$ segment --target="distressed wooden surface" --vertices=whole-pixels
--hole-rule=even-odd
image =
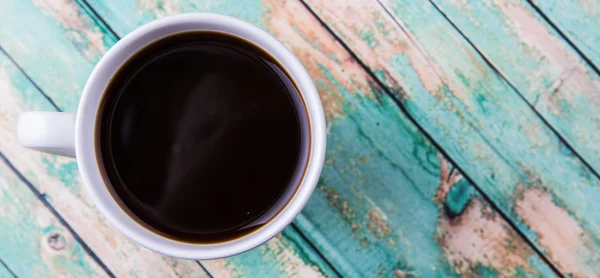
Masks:
[[[4,161],[0,156],[0,216],[1,220],[0,225],[0,257],[16,276],[23,277],[51,277],[55,276],[72,277],[95,276],[107,277],[107,275],[90,256],[64,225],[60,222],[36,195],[21,181],[16,173]],[[0,276],[4,274],[0,270]]]
[[[490,0],[461,2],[457,1],[443,1],[435,0],[434,2],[442,11],[475,46],[501,74],[558,133],[596,172],[600,174],[600,78],[584,59],[580,56],[561,37],[527,2]],[[596,24],[600,28],[600,17]],[[600,49],[600,39],[596,45]]]
[[[600,68],[600,2],[596,0],[528,0],[535,6],[595,65],[596,69]]]
[[[594,200],[600,197],[600,181],[590,168],[569,148],[498,73],[493,70],[475,50],[429,2],[413,1],[353,1],[351,5],[345,1],[315,1],[307,1],[316,13],[386,86],[411,116],[443,149],[456,164],[509,218],[560,271],[580,276],[600,275],[599,241],[600,207]]]
[[[563,273],[581,277],[600,275],[598,214],[600,206],[594,202],[600,194],[598,178],[583,161],[596,168],[597,109],[598,77],[566,42],[529,7],[521,3],[482,6],[479,13],[470,14],[456,5],[434,1],[499,72],[495,71],[430,2],[324,1],[269,0],[233,1],[149,0],[35,0],[13,1],[0,1],[0,46],[17,64],[0,51],[0,153],[33,188],[18,184],[24,192],[37,191],[90,249],[86,256],[95,255],[105,268],[96,273],[119,276],[312,277],[555,276],[550,264]],[[232,15],[262,27],[283,42],[305,65],[318,88],[328,119],[328,147],[326,161],[317,189],[302,214],[282,234],[254,250],[228,259],[201,262],[207,273],[195,262],[170,258],[153,253],[124,238],[105,221],[84,193],[74,160],[23,150],[16,142],[14,128],[19,112],[31,110],[75,111],[84,83],[98,59],[123,35],[153,19],[183,12],[213,12]],[[0,250],[0,278],[22,262],[5,260]],[[522,29],[520,24],[533,24],[542,29]],[[10,235],[27,232],[19,228],[6,232]],[[0,162],[0,181],[10,175],[3,174]],[[588,124],[583,134],[576,131]],[[476,21],[483,14],[487,20]]]

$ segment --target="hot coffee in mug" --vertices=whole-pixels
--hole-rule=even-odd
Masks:
[[[287,48],[267,33],[245,22],[226,16],[211,14],[183,14],[154,21],[135,30],[116,43],[98,63],[87,82],[76,113],[28,112],[21,115],[18,126],[18,137],[22,145],[35,150],[76,157],[82,178],[94,203],[112,225],[131,239],[148,248],[167,255],[191,259],[214,259],[238,254],[262,244],[283,230],[303,208],[316,186],[324,160],[326,137],[325,120],[321,103],[313,82],[302,65]]]
[[[265,51],[244,39],[222,33],[197,31],[177,34],[163,38],[145,47],[128,60],[114,75],[105,92],[97,125],[98,151],[114,196],[131,215],[149,228],[170,238],[187,242],[209,243],[231,240],[257,229],[274,216],[294,193],[306,166],[309,137],[306,109],[293,81],[278,62]]]

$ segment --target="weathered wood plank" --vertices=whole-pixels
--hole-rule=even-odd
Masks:
[[[0,256],[5,264],[10,265],[12,273],[20,277],[88,277],[95,276],[104,277],[108,276],[86,252],[79,242],[74,237],[23,182],[0,157],[0,247]],[[0,272],[0,276],[11,277],[11,273],[7,270]]]
[[[134,1],[90,1],[91,5],[120,36],[140,25],[157,17],[180,12],[220,12],[244,19],[258,25],[272,33],[292,50],[308,69],[321,94],[329,122],[327,161],[319,185],[307,207],[294,223],[300,230],[338,270],[342,276],[353,277],[417,275],[421,276],[466,274],[479,275],[488,273],[535,275],[552,275],[551,271],[506,222],[477,194],[472,186],[461,178],[457,171],[450,175],[450,166],[417,128],[400,112],[392,99],[384,93],[358,64],[319,23],[302,4],[296,1],[245,1],[243,8],[227,3],[198,4],[191,1],[163,1],[140,4]],[[489,233],[479,234],[472,231],[484,229]]]
[[[109,225],[87,197],[83,189],[74,160],[25,150],[17,145],[14,129],[18,115],[21,111],[36,110],[55,111],[55,107],[13,66],[8,66],[13,74],[4,79],[7,89],[3,94],[0,109],[8,116],[0,118],[0,129],[2,133],[0,148],[17,168],[27,176],[41,192],[46,193],[50,202],[84,239],[116,276],[207,276],[197,262],[166,257],[147,250],[128,240]],[[0,16],[0,44],[54,101],[61,110],[74,111],[80,92],[87,78],[79,74],[91,69],[104,52],[115,41],[101,29],[94,22],[79,5],[70,1],[39,1],[32,3],[18,1],[0,12],[4,17]],[[280,248],[256,250],[234,258],[216,262],[204,262],[213,271],[228,276],[248,275],[257,277],[266,275],[283,276],[301,273],[313,276],[336,276],[334,272],[317,255],[313,254],[308,244],[298,239],[289,239],[285,234],[270,243]],[[20,28],[21,21],[11,17],[12,14],[20,14],[19,18],[26,16],[29,23],[37,28]],[[35,42],[31,39],[42,33],[53,33],[46,43]],[[87,42],[102,42],[102,46]],[[54,56],[40,59],[48,55]],[[258,261],[262,264],[254,266]]]
[[[595,169],[596,173],[600,173],[600,91],[600,77],[594,71],[542,17],[526,2],[516,1],[511,2],[490,0],[486,1],[452,2],[435,0],[436,4],[443,12],[477,48],[523,96],[573,148],[581,157]]]
[[[174,276],[187,274],[198,276],[206,276],[204,271],[194,262],[163,257],[141,247],[127,239],[111,227],[93,205],[83,190],[78,173],[76,162],[72,159],[43,154],[38,152],[26,150],[18,145],[15,132],[16,122],[21,112],[35,110],[56,111],[54,107],[6,56],[0,52],[0,115],[0,150],[11,162],[15,167],[27,177],[55,208],[67,222],[82,238],[116,276],[151,276],[157,274],[164,276]]]
[[[528,0],[535,6],[579,49],[597,68],[600,68],[600,3],[596,0]]]
[[[510,219],[561,271],[581,276],[597,275],[600,271],[599,245],[600,241],[599,218],[600,204],[594,201],[600,197],[600,181],[582,161],[568,149],[528,105],[484,60],[429,2],[415,1],[355,1],[351,3],[344,1],[315,1],[308,1],[309,5],[384,84],[411,116]]]

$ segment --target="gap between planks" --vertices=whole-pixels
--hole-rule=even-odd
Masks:
[[[1,265],[8,271],[11,276],[12,274],[12,277],[17,278],[17,276],[4,261],[0,258],[0,265]]]
[[[21,74],[23,74],[26,78],[42,95],[58,112],[63,112],[56,104],[51,97],[44,92],[25,71],[13,58],[9,53],[5,51],[3,47],[0,44],[0,54],[4,54],[17,68]]]
[[[576,51],[579,56],[583,58],[590,67],[594,70],[597,75],[600,75],[600,69],[593,63],[591,59],[587,57],[573,41],[567,36],[564,33],[532,0],[526,0],[527,3],[547,22],[561,37],[563,39]]]

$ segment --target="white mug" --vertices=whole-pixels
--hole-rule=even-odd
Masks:
[[[316,88],[307,71],[292,53],[282,44],[266,32],[241,20],[226,16],[213,14],[196,13],[178,15],[157,20],[140,27],[129,34],[116,43],[97,64],[86,84],[76,113],[48,112],[28,112],[21,115],[17,129],[19,141],[24,147],[55,154],[76,157],[81,175],[91,198],[108,221],[121,232],[139,244],[157,252],[176,257],[191,259],[211,259],[227,257],[247,251],[267,241],[285,228],[302,210],[316,186],[323,164],[326,146],[326,129],[324,113]],[[230,241],[211,244],[194,244],[175,241],[148,230],[125,213],[109,192],[103,176],[103,165],[97,157],[96,126],[100,102],[107,86],[115,72],[134,54],[150,43],[164,37],[177,33],[202,30],[221,32],[240,37],[253,43],[271,54],[287,71],[297,86],[306,107],[310,131],[310,142],[308,162],[301,181],[295,194],[275,217],[254,232]]]

